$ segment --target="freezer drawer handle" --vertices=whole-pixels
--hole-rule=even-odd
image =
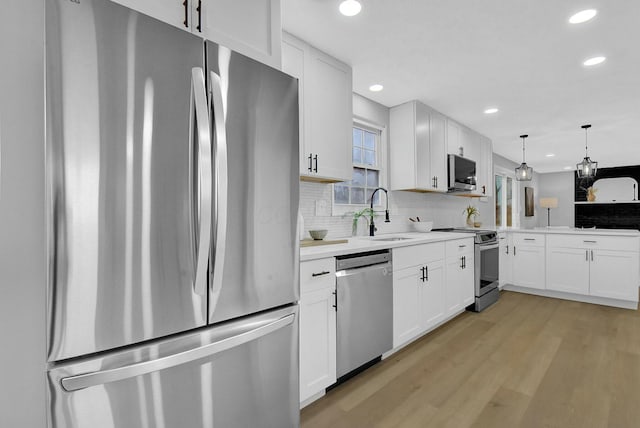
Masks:
[[[227,144],[225,116],[220,76],[211,71],[211,101],[214,121],[215,149],[215,169],[216,173],[215,188],[215,219],[214,234],[215,244],[210,299],[210,314],[214,313],[220,296],[223,280],[223,272],[226,250],[227,220],[228,176],[227,151]]]
[[[212,186],[211,143],[210,124],[206,96],[206,90],[203,70],[195,66],[192,70],[192,92],[195,108],[197,127],[198,145],[197,152],[198,156],[199,188],[199,206],[196,266],[195,278],[193,287],[195,293],[202,296],[206,295],[208,262],[210,246],[211,224],[211,212],[212,208],[211,195]]]
[[[142,362],[122,367],[72,376],[64,378],[60,381],[64,389],[69,392],[139,376],[167,369],[208,357],[239,346],[260,338],[278,330],[293,323],[296,314],[290,314],[246,332],[205,345],[201,347],[189,350],[154,360]]]

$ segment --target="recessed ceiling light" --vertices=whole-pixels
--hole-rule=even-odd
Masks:
[[[497,108],[489,108],[483,111],[485,112],[483,113],[488,114],[493,114],[498,112],[500,110]]]
[[[606,60],[606,57],[602,56],[596,56],[598,57],[593,57],[586,60],[583,63],[584,66],[593,66],[602,63]]]
[[[379,84],[374,84],[369,87],[369,90],[373,92],[378,92],[383,90],[383,85]]]
[[[570,170],[575,169],[571,166],[566,166],[562,169],[566,170]]]
[[[577,24],[586,22],[590,20],[596,16],[597,12],[597,10],[593,9],[586,9],[588,10],[583,10],[573,15],[569,18],[569,22],[573,24]]]
[[[356,15],[360,12],[362,7],[359,1],[355,0],[343,0],[339,6],[339,10],[343,15],[351,17]]]
[[[552,153],[548,153],[550,154],[547,154],[544,156],[549,157],[553,157],[556,155]]]

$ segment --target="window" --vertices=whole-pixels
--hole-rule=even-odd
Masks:
[[[383,160],[381,154],[381,130],[360,123],[356,123],[353,128],[352,141],[352,154],[353,170],[352,181],[334,184],[334,205],[369,205],[373,191],[381,185]],[[380,205],[380,191],[374,197],[374,205]]]
[[[518,192],[519,186],[514,186],[515,178],[513,172],[499,171],[496,167],[495,182],[495,223],[497,228],[510,227],[518,226],[518,221],[517,204]]]

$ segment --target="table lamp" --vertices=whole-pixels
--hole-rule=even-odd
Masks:
[[[550,197],[546,198],[540,198],[540,207],[542,208],[546,208],[548,211],[548,222],[547,227],[551,226],[550,225],[550,209],[553,208],[557,208],[558,206],[558,199],[554,197]]]

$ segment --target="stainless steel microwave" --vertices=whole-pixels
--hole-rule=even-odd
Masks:
[[[449,153],[448,158],[448,192],[470,191],[476,189],[476,162],[470,159]]]

